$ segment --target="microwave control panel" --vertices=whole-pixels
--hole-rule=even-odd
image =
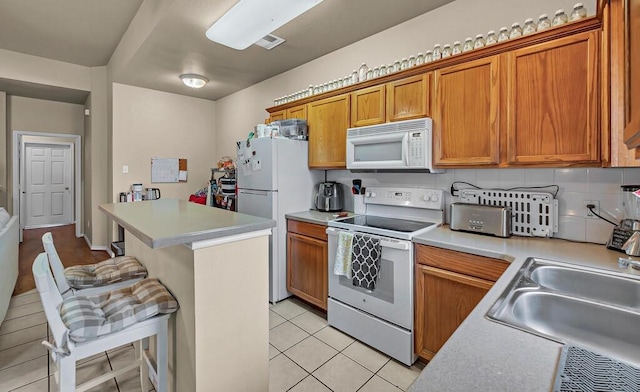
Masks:
[[[425,162],[425,137],[424,132],[420,131],[409,131],[409,167],[419,167],[424,166]]]

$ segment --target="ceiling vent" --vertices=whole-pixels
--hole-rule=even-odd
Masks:
[[[255,43],[255,44],[264,48],[268,50],[270,50],[286,41],[284,39],[271,34],[268,34],[262,38]]]

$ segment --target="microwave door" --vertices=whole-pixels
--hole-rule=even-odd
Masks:
[[[377,135],[368,135],[360,137],[347,138],[347,169],[385,169],[404,168],[408,167],[408,133],[404,132],[396,132]]]

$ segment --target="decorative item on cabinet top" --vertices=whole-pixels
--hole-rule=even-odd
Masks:
[[[274,106],[277,106],[351,85],[393,73],[403,71],[409,68],[428,63],[490,45],[532,34],[568,23],[578,21],[587,17],[587,11],[582,3],[576,3],[569,18],[563,9],[556,10],[553,21],[549,21],[547,14],[541,14],[537,22],[532,18],[526,18],[523,27],[517,22],[513,23],[510,30],[505,27],[501,27],[497,35],[493,29],[489,31],[485,40],[483,34],[476,35],[475,41],[468,37],[464,43],[462,50],[458,50],[457,41],[452,46],[448,44],[435,44],[432,50],[428,50],[425,55],[421,53],[396,61],[386,67],[384,65],[371,69],[363,62],[358,69],[347,75],[333,80],[329,82],[312,85],[305,89],[274,99]]]

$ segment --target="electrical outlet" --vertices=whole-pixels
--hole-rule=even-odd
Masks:
[[[593,209],[594,212],[599,215],[600,213],[600,201],[598,200],[583,200],[584,203],[586,214],[585,216],[588,217],[597,218],[586,206],[592,203],[595,207]]]
[[[90,228],[91,227],[91,223],[89,219],[87,222],[87,228]]]
[[[123,165],[122,170],[123,173],[128,173],[129,169],[128,170],[128,165]]]

